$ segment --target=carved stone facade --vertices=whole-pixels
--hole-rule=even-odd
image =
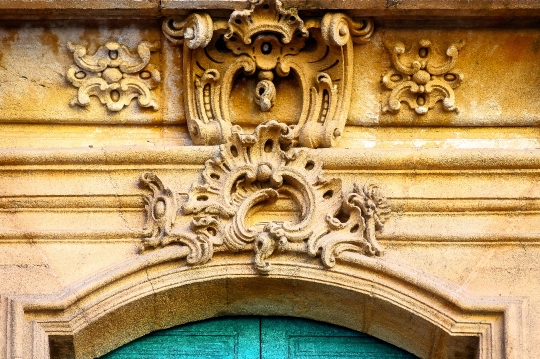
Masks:
[[[278,315],[311,318],[368,333],[425,359],[539,358],[540,305],[540,189],[538,185],[540,113],[538,55],[540,6],[527,0],[422,2],[254,0],[248,1],[66,2],[0,1],[0,358],[97,358],[152,331],[222,315]]]

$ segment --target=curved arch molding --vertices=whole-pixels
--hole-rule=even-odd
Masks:
[[[45,357],[48,336],[72,336],[76,358],[95,358],[150,332],[185,323],[223,315],[276,315],[301,317],[332,323],[367,333],[400,347],[422,358],[457,358],[467,350],[478,352],[478,358],[524,358],[526,340],[525,325],[527,321],[526,304],[521,298],[475,298],[425,273],[412,271],[385,260],[352,253],[342,254],[342,265],[327,270],[316,260],[295,254],[281,254],[273,262],[273,271],[264,277],[252,266],[250,255],[246,253],[216,255],[212,262],[192,268],[186,260],[190,253],[188,247],[172,246],[143,254],[136,259],[117,264],[92,277],[68,287],[62,292],[35,298],[2,298],[1,344],[3,349],[16,353],[40,353],[38,357]]]

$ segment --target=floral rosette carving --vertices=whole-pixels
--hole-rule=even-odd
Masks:
[[[66,75],[68,80],[78,89],[78,95],[72,99],[71,104],[85,107],[89,105],[91,96],[95,96],[111,111],[117,112],[128,106],[133,99],[136,99],[140,107],[150,107],[157,111],[158,105],[151,91],[158,86],[161,80],[160,73],[153,65],[149,64],[151,52],[158,49],[158,43],[143,42],[138,45],[136,54],[132,53],[127,47],[116,42],[108,42],[97,50],[93,55],[89,55],[85,46],[68,43],[68,48],[73,54],[75,64],[69,68]]]
[[[465,45],[463,41],[450,45],[446,51],[445,55],[439,53],[429,40],[421,40],[411,49],[410,53],[405,54],[405,47],[404,43],[385,44],[390,54],[394,68],[382,77],[382,84],[392,92],[387,95],[386,103],[383,107],[383,112],[395,112],[400,110],[402,101],[406,103],[419,115],[425,114],[441,100],[443,108],[447,111],[456,111],[454,90],[460,85],[464,77],[462,73],[454,69],[458,59],[459,50]]]
[[[144,174],[142,182],[154,190],[148,201],[147,212],[149,236],[142,241],[146,249],[177,243],[190,247],[188,263],[195,264],[204,263],[211,259],[215,250],[239,251],[250,249],[254,251],[253,263],[260,273],[267,273],[272,269],[268,259],[275,251],[302,251],[314,257],[320,256],[324,266],[331,267],[335,265],[337,257],[344,251],[353,251],[372,256],[381,256],[383,252],[376,239],[376,232],[381,231],[391,209],[377,186],[367,185],[363,187],[355,186],[352,192],[343,196],[340,179],[325,179],[321,161],[304,149],[292,149],[293,135],[288,126],[273,120],[258,126],[253,134],[243,134],[236,128],[232,128],[232,136],[226,144],[220,145],[220,155],[207,161],[199,183],[192,186],[186,202],[181,206],[181,221],[175,221],[176,207],[173,202],[169,202],[170,209],[161,209],[167,200],[162,199],[164,193],[170,193],[153,174]],[[296,222],[272,222],[248,226],[246,220],[251,209],[260,203],[273,204],[281,195],[290,198],[300,206],[300,220]],[[156,217],[156,213],[169,215],[168,220]]]

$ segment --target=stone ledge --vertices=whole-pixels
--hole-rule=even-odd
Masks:
[[[37,0],[0,0],[0,19],[36,19],[69,18],[88,18],[96,16],[106,18],[155,17],[177,13],[186,13],[192,10],[233,10],[247,7],[247,0],[116,0],[112,1],[102,0],[65,0],[59,1]],[[456,0],[437,1],[427,0],[406,1],[402,0],[358,0],[342,1],[320,0],[284,0],[285,6],[290,7],[296,7],[300,10],[308,11],[321,9],[346,11],[355,16],[400,17],[420,17],[427,16],[446,17],[483,18],[488,17],[503,18],[522,17],[527,18],[540,16],[540,2],[533,0],[514,0],[510,2],[503,0],[478,0],[474,1]]]
[[[350,169],[371,170],[381,169],[386,170],[505,170],[510,169],[535,170],[540,169],[540,150],[490,149],[357,149],[354,153],[346,148],[308,150],[323,160],[325,170],[346,170]],[[197,166],[202,165],[219,151],[219,146],[181,146],[154,148],[138,146],[127,146],[125,147],[114,147],[63,149],[10,149],[0,150],[0,168],[7,170],[13,167],[42,166],[115,165],[129,166],[143,164],[148,166],[153,164],[176,165],[187,164]]]
[[[63,18],[88,18],[97,16],[106,18],[127,17],[137,16],[146,17],[154,17],[159,15],[159,11],[160,5],[159,0],[65,0],[58,1],[38,0],[0,0],[0,19],[40,19]]]

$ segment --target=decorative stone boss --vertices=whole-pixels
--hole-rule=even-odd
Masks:
[[[466,44],[462,41],[450,45],[446,51],[446,57],[437,50],[429,40],[423,39],[412,47],[410,53],[405,55],[405,45],[401,43],[386,43],[385,45],[391,55],[391,60],[395,69],[390,70],[382,77],[382,84],[392,92],[387,93],[383,112],[396,112],[400,110],[402,101],[405,103],[419,115],[423,115],[436,106],[437,102],[442,101],[443,110],[458,112],[455,102],[454,89],[460,86],[464,76],[460,71],[454,69],[457,62],[459,50]]]
[[[150,107],[157,111],[158,104],[150,90],[157,87],[161,79],[159,71],[149,64],[151,52],[158,49],[158,43],[141,42],[137,48],[137,54],[133,54],[127,47],[111,40],[101,47],[93,54],[89,55],[85,46],[68,43],[68,48],[73,54],[75,64],[69,68],[66,75],[68,80],[78,89],[77,95],[72,99],[71,104],[85,107],[90,104],[90,96],[96,96],[110,111],[117,112],[121,110],[136,98],[140,107]]]

